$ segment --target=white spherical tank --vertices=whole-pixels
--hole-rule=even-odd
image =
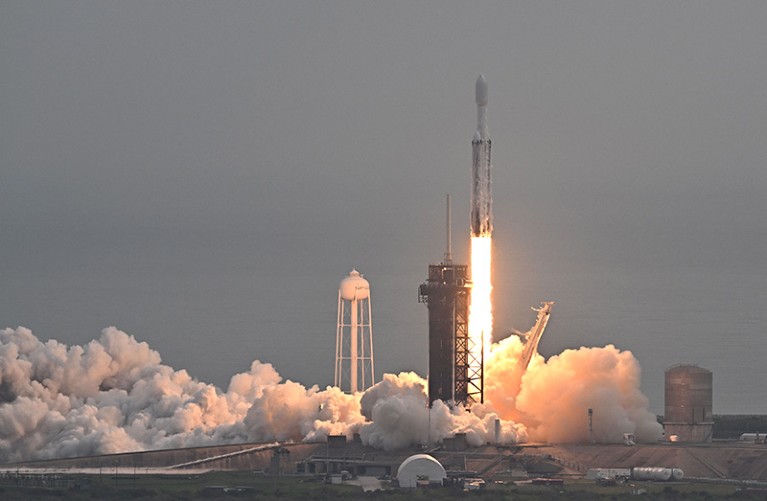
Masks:
[[[353,269],[348,276],[341,281],[339,288],[341,298],[345,300],[360,300],[368,298],[370,294],[370,289],[369,282],[355,269]]]

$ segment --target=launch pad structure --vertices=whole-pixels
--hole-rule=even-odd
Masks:
[[[475,360],[477,353],[481,357],[484,349],[475,350],[469,335],[468,324],[471,283],[468,278],[468,266],[445,262],[429,266],[428,280],[419,287],[419,302],[426,304],[428,308],[429,328],[429,361],[428,390],[430,407],[437,400],[469,406],[474,403],[483,402],[483,362]]]
[[[450,195],[447,196],[446,248],[443,263],[430,265],[427,281],[419,286],[419,301],[428,307],[429,345],[428,397],[430,407],[435,400],[469,406],[473,403],[483,402],[483,360],[484,346],[477,349],[469,335],[469,310],[471,291],[468,266],[452,263],[451,247],[451,212]]]
[[[428,280],[419,287],[419,302],[427,304],[429,312],[429,369],[428,380],[430,405],[438,399],[448,403],[470,407],[473,403],[484,403],[484,344],[490,333],[484,331],[492,324],[479,324],[478,334],[469,335],[469,312],[471,304],[472,280],[478,288],[475,293],[475,300],[486,292],[489,301],[490,289],[490,253],[485,262],[487,268],[478,273],[475,268],[469,276],[468,266],[453,264],[451,259],[450,200],[448,195],[447,206],[447,249],[443,263],[429,266]],[[475,84],[475,100],[477,107],[477,129],[472,140],[472,189],[470,222],[471,238],[490,238],[492,234],[491,159],[491,144],[487,124],[488,85],[484,76],[480,75]],[[491,318],[488,304],[487,314],[487,318]]]

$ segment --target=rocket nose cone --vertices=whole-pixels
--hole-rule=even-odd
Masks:
[[[486,80],[484,75],[480,75],[476,82],[475,92],[476,104],[479,106],[486,106],[488,101],[488,88]]]

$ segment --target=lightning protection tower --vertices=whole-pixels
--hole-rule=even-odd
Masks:
[[[338,298],[338,314],[335,365],[335,385],[348,393],[354,393],[365,390],[374,384],[374,362],[372,336],[370,292],[369,283],[355,268],[340,283]]]

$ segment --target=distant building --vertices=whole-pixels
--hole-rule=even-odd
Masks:
[[[712,441],[714,423],[712,409],[712,402],[713,376],[710,371],[694,365],[677,365],[665,370],[665,405],[664,428],[666,437],[670,439],[675,436],[674,441],[698,443]]]

